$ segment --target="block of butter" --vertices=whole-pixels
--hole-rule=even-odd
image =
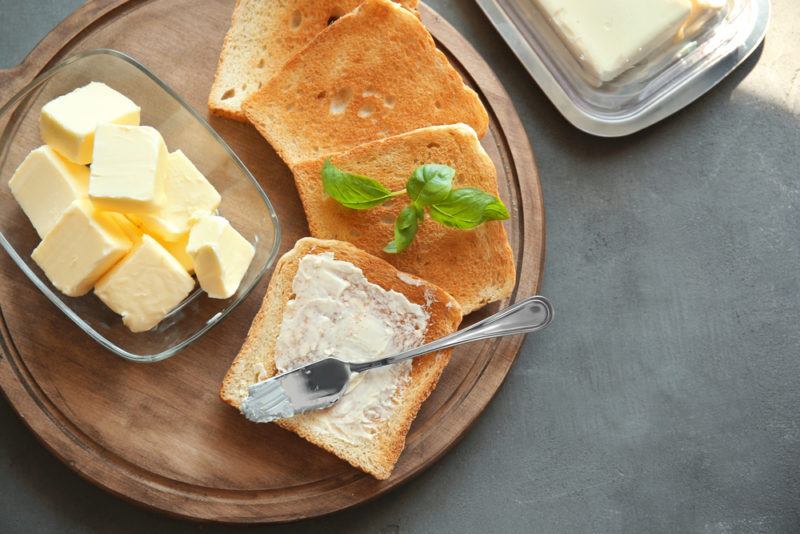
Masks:
[[[536,0],[564,42],[601,83],[613,80],[677,35],[693,13],[693,0]]]
[[[115,212],[103,212],[108,214],[116,223],[129,240],[134,244],[138,243],[142,239],[143,231],[126,216],[123,214]]]
[[[45,145],[31,151],[17,169],[9,181],[9,186],[12,194],[30,221],[41,238],[45,236],[75,200],[88,197],[89,170],[86,166],[75,164],[63,158],[49,146]]]
[[[140,108],[131,100],[103,83],[93,82],[54,99],[43,106],[40,116],[40,131],[42,139],[66,158],[75,163],[87,164],[92,163],[93,143],[96,126],[103,123],[138,125],[140,120]]]
[[[152,329],[174,308],[190,294],[195,284],[194,280],[170,253],[149,235],[144,234],[127,256],[123,259],[98,281],[95,287],[95,294],[112,310],[122,316],[123,323],[133,332],[142,332]]]
[[[163,188],[163,202],[155,212],[138,216],[134,218],[147,232],[157,236],[164,241],[173,241],[183,238],[189,231],[194,221],[204,216],[210,215],[220,206],[221,198],[216,190],[180,149],[167,156]]]
[[[233,228],[227,219],[213,215],[202,218],[192,227],[186,249],[193,260],[196,275],[203,290],[212,298],[228,298],[236,292],[254,256],[255,250],[252,244]]]
[[[193,262],[191,256],[187,253],[186,248],[188,241],[188,232],[175,241],[165,241],[156,236],[150,235],[175,257],[175,258],[191,275],[194,271]],[[112,216],[129,239],[134,243],[138,243],[142,238],[144,231],[127,216],[120,213],[112,212],[105,212]]]
[[[163,138],[157,130],[148,126],[124,126],[112,124],[102,124],[97,127],[95,136],[94,149],[89,182],[89,197],[100,209],[128,213],[140,213],[155,212],[162,202],[164,177],[166,170],[167,150]]]
[[[188,231],[187,233],[182,235],[177,241],[159,241],[178,261],[190,274],[194,274],[194,262],[187,250],[189,235]]]
[[[68,296],[80,296],[89,292],[96,281],[131,249],[132,243],[108,214],[96,211],[87,199],[79,199],[71,205],[32,253],[32,257],[55,287]]]

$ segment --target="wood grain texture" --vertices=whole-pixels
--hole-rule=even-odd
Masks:
[[[20,416],[49,449],[82,476],[124,498],[177,516],[223,522],[283,522],[330,513],[373,499],[420,472],[445,453],[484,409],[508,372],[522,341],[520,337],[488,341],[459,348],[433,396],[426,402],[408,437],[406,448],[390,480],[379,482],[276,426],[251,424],[217,399],[217,389],[246,332],[266,287],[266,279],[225,321],[187,349],[163,362],[147,365],[129,363],[100,348],[44,298],[5,254],[0,257],[0,386]],[[40,72],[73,52],[98,47],[117,48],[135,57],[159,75],[193,106],[203,112],[219,51],[233,5],[231,1],[116,0],[111,2],[91,2],[78,10],[48,35],[17,69],[0,72],[0,102],[4,102]],[[456,31],[424,4],[421,9],[424,22],[467,82],[480,93],[489,110],[492,125],[483,143],[498,168],[500,193],[512,213],[508,228],[517,263],[518,285],[511,300],[537,292],[540,283],[544,252],[544,215],[538,177],[529,143],[513,106],[491,69]],[[240,156],[273,200],[283,227],[283,251],[308,231],[291,175],[272,150],[250,126],[218,118],[208,119]],[[499,303],[468,318],[472,322],[508,303]]]

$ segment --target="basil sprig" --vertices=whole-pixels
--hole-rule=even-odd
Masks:
[[[411,244],[424,218],[426,208],[432,219],[448,227],[467,230],[491,220],[504,220],[509,218],[509,213],[500,199],[480,189],[469,187],[452,189],[452,182],[457,171],[447,165],[427,164],[417,167],[407,181],[405,190],[392,192],[378,182],[367,177],[345,172],[326,160],[322,170],[323,188],[328,195],[347,208],[361,210],[373,208],[392,198],[406,193],[411,201],[398,214],[394,227],[394,239],[387,244],[383,251],[394,254],[402,252]]]

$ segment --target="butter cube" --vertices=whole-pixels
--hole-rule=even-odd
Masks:
[[[160,244],[177,259],[181,265],[190,274],[194,273],[193,262],[191,256],[187,253],[186,248],[189,234],[188,232],[180,237],[177,241],[164,241],[157,236],[151,235]],[[128,216],[114,212],[105,212],[113,217],[128,238],[135,244],[139,242],[145,234],[143,229],[133,222]]]
[[[187,251],[189,233],[188,233],[182,235],[177,241],[159,241],[178,261],[190,274],[194,273],[194,263],[192,257]]]
[[[54,99],[43,106],[40,116],[40,131],[42,139],[64,157],[77,164],[88,164],[92,162],[93,144],[96,126],[103,123],[138,125],[140,120],[140,108],[131,100],[103,83],[92,82],[87,85]]]
[[[165,241],[154,235],[149,235],[154,239],[160,243],[190,274],[194,274],[194,268],[192,259],[186,250],[189,235],[188,232],[181,236],[175,241]],[[119,213],[111,212],[106,212],[112,216],[126,235],[134,244],[139,242],[145,234],[144,230],[134,223],[130,217]]]
[[[36,230],[41,239],[45,236],[75,200],[88,197],[89,169],[85,166],[75,164],[61,157],[51,148],[45,145],[30,152],[17,169],[9,181],[9,186],[12,194]]]
[[[116,222],[118,226],[130,241],[134,244],[138,243],[141,240],[143,233],[142,229],[140,228],[126,216],[123,214],[115,212],[104,212]]]
[[[107,273],[95,286],[95,294],[112,310],[122,316],[123,323],[133,332],[141,332],[149,330],[156,326],[166,315],[189,295],[195,284],[194,280],[170,253],[153,238],[145,233],[130,253]]]
[[[184,236],[190,229],[195,220],[213,213],[219,206],[222,197],[180,149],[167,156],[164,180],[164,195],[162,204],[154,213],[140,215],[136,219],[148,233],[156,235],[164,241],[175,241]]]
[[[157,211],[162,198],[167,155],[166,145],[158,131],[148,126],[123,126],[111,124],[98,125],[96,130],[94,148],[94,159],[91,167],[89,183],[89,197],[100,209],[128,213],[143,213]]]
[[[186,249],[193,259],[196,276],[202,288],[212,298],[228,298],[236,292],[255,254],[255,249],[242,235],[237,232],[225,218],[212,215],[201,219],[192,227]]]
[[[32,258],[40,267],[54,286],[68,296],[81,296],[90,291],[95,282],[131,249],[132,243],[108,214],[96,211],[87,199],[75,200],[32,253]]]

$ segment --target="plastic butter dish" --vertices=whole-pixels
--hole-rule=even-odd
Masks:
[[[649,126],[686,106],[717,84],[751,54],[764,38],[770,14],[770,0],[476,0],[482,9],[552,102],[573,125],[589,133],[606,137],[625,136]]]

